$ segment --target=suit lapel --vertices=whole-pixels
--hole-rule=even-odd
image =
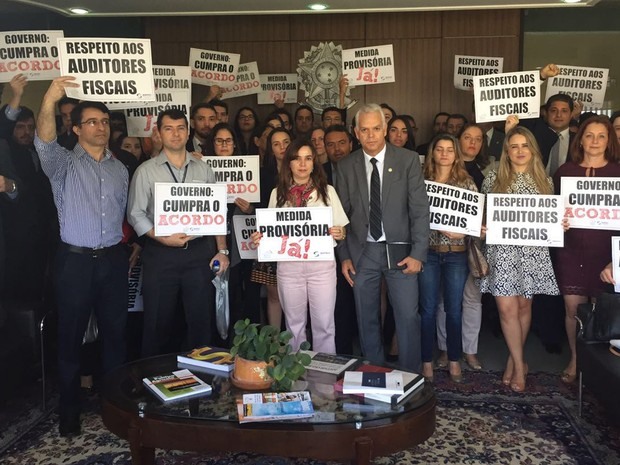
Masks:
[[[391,144],[386,144],[386,152],[384,161],[382,187],[382,211],[384,212],[388,204],[388,200],[391,187],[392,183],[392,178],[395,173],[395,164],[397,161],[398,156],[394,153],[390,145]]]
[[[369,215],[369,188],[367,178],[365,163],[365,156],[362,151],[359,157],[355,160],[354,167],[355,174],[357,178],[359,189],[362,195],[362,201],[367,220]]]

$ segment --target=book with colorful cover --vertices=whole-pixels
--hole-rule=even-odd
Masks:
[[[297,392],[277,392],[245,394],[241,397],[237,399],[237,407],[239,422],[241,423],[308,418],[314,416],[314,408],[308,391],[301,391]]]
[[[345,371],[349,367],[356,363],[359,359],[349,356],[309,351],[301,351],[306,353],[311,357],[311,361],[310,365],[306,367],[307,370],[311,370],[338,375]]]
[[[177,362],[186,365],[192,365],[219,371],[228,372],[232,371],[234,367],[234,359],[226,349],[208,346],[197,348],[188,353],[177,356]]]
[[[162,375],[144,378],[143,383],[155,394],[162,400],[166,402],[181,399],[192,396],[202,395],[210,393],[212,390],[211,386],[196,376],[188,370],[185,369]]]

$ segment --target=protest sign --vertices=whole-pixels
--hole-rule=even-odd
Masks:
[[[392,44],[386,45],[343,50],[342,57],[343,74],[348,78],[350,87],[357,86],[395,82],[395,77],[393,51]]]
[[[258,261],[311,261],[334,260],[334,242],[328,230],[332,225],[332,207],[314,207],[312,208],[287,208],[257,209],[256,214],[258,229],[263,235],[258,248]]]
[[[192,82],[195,84],[211,86],[210,85],[228,86],[235,82],[240,59],[240,55],[238,54],[190,48],[189,65],[191,69]]]
[[[58,40],[58,44],[61,74],[65,76],[74,76],[80,87],[76,88],[67,87],[66,92],[68,97],[84,100],[105,102],[142,101],[155,101],[150,39],[86,38],[63,38]]]
[[[549,79],[547,83],[546,100],[550,97],[557,94],[565,94],[570,96],[573,100],[581,102],[586,107],[593,109],[603,108],[609,72],[609,69],[599,68],[593,68],[563,65],[558,65],[559,69],[559,74]]]
[[[236,198],[241,198],[250,202],[260,202],[260,157],[257,155],[245,156],[205,156],[201,159],[213,169],[217,183],[227,183],[227,203],[234,203]]]
[[[44,80],[51,80],[60,76],[60,67],[58,55],[57,39],[64,37],[63,31],[26,31],[0,32],[0,82],[8,82],[16,75],[22,73],[29,81]]]
[[[220,87],[222,94],[221,99],[223,100],[231,98],[254,94],[261,92],[261,85],[259,72],[257,62],[252,62],[244,64],[240,64],[238,69],[235,83],[226,85],[221,85]]]
[[[614,286],[614,291],[619,294],[620,290],[620,237],[611,237],[612,243],[612,275],[616,283]]]
[[[189,122],[189,117],[191,106],[191,75],[190,68],[186,66],[172,66],[154,65],[153,70],[155,89],[155,100],[150,102],[105,102],[110,111],[122,110],[126,118],[128,136],[133,137],[150,137],[153,129],[156,125],[157,118],[160,112],[173,108],[184,112]]]
[[[222,184],[180,183],[162,183],[156,182],[154,188],[154,219],[156,236],[166,236],[176,233],[184,233],[190,235],[227,235],[227,225],[226,186]]]
[[[564,241],[564,232],[562,224],[564,210],[561,196],[552,195],[487,194],[487,229],[486,240],[487,244],[531,246],[563,247]]]
[[[484,213],[484,195],[473,191],[431,181],[425,181],[426,191],[429,198],[430,214],[430,229],[464,234],[479,237]]]
[[[273,104],[276,100],[281,100],[285,103],[297,103],[297,74],[269,74],[260,76],[261,90],[257,97],[257,104]]]
[[[473,77],[476,120],[477,123],[503,121],[509,116],[515,114],[520,118],[538,118],[540,110],[540,94],[539,71],[531,71],[499,74],[491,76],[479,76]]]
[[[620,230],[620,178],[561,177],[561,195],[564,199],[565,215],[568,219],[571,228],[588,229]]]
[[[144,308],[143,304],[142,283],[142,264],[139,259],[135,266],[130,269],[128,287],[128,312],[141,312]]]
[[[479,76],[501,74],[503,70],[503,57],[485,57],[473,56],[455,55],[454,72],[454,84],[455,88],[463,90],[471,90],[473,83],[473,76]]]
[[[251,239],[251,234],[256,231],[256,215],[235,215],[233,218],[233,223],[237,245],[241,259],[258,259],[257,248]]]

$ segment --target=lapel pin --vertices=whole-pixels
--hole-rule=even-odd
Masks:
[[[392,173],[390,172],[392,172],[392,168],[388,168],[388,172]]]

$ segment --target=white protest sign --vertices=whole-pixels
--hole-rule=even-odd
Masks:
[[[61,74],[67,76],[74,76],[80,87],[76,88],[67,87],[66,92],[69,97],[84,100],[107,102],[149,101],[155,101],[150,40],[146,39],[91,38],[64,38],[58,40]]]
[[[459,233],[479,237],[484,213],[484,195],[473,191],[431,181],[425,181],[426,191],[429,198],[430,214],[430,229]]]
[[[217,183],[227,183],[227,203],[234,203],[236,198],[241,198],[250,202],[260,202],[260,157],[257,155],[245,155],[241,156],[203,156],[202,159],[214,172]]]
[[[463,90],[471,90],[474,76],[480,76],[500,74],[503,72],[503,57],[485,57],[473,56],[455,55],[454,72],[454,84],[455,88]]]
[[[314,207],[312,208],[290,208],[256,209],[256,215],[258,229],[263,235],[258,248],[258,261],[307,261],[334,260],[334,242],[328,230],[332,225],[332,207]]]
[[[392,44],[386,45],[343,50],[342,57],[343,74],[348,78],[350,87],[357,86],[395,82],[395,77],[393,51]],[[334,79],[339,78],[335,75]]]
[[[235,83],[227,85],[220,86],[222,94],[221,100],[242,96],[254,94],[261,92],[261,85],[259,72],[257,62],[251,62],[244,64],[240,64],[238,69]]]
[[[156,236],[166,236],[176,233],[184,233],[190,235],[227,235],[227,221],[226,186],[222,184],[182,183],[162,183],[156,182],[154,186],[154,224]]]
[[[235,215],[233,218],[233,223],[237,245],[241,259],[258,259],[257,247],[250,238],[252,233],[256,231],[256,215]]]
[[[261,91],[257,96],[257,104],[272,104],[276,101],[281,100],[285,103],[297,103],[297,74],[292,74],[264,74],[260,76],[261,87]]]
[[[485,122],[503,121],[509,116],[515,114],[520,118],[535,118],[539,116],[540,106],[540,94],[539,71],[531,71],[499,74],[492,76],[478,76],[473,78],[474,84],[474,91],[476,122],[480,123]]]
[[[52,31],[28,31],[0,32],[0,82],[8,82],[16,75],[22,73],[31,81],[42,80],[50,80],[60,76],[60,67],[58,55],[57,39],[64,36],[63,31],[56,30]]]
[[[128,287],[128,312],[140,312],[144,310],[142,288],[142,264],[140,260],[138,260],[135,266],[130,269]]]
[[[192,82],[195,84],[211,86],[212,85],[227,86],[235,82],[240,59],[240,55],[238,54],[190,48],[189,65],[191,69]]]
[[[561,177],[561,194],[564,199],[565,215],[568,219],[571,228],[588,229],[620,230],[620,178]]]
[[[614,286],[614,290],[616,293],[620,292],[620,237],[615,236],[611,238],[612,244],[612,275],[616,283]]]
[[[593,108],[602,108],[604,103],[609,71],[609,69],[601,68],[593,68],[563,65],[558,65],[559,69],[559,74],[549,79],[547,83],[546,100],[550,97],[557,94],[564,94],[568,95],[576,101],[582,102],[584,107]]]
[[[486,243],[491,244],[529,246],[563,247],[564,241],[564,232],[562,224],[564,210],[561,196],[552,195],[487,194],[487,228]]]

